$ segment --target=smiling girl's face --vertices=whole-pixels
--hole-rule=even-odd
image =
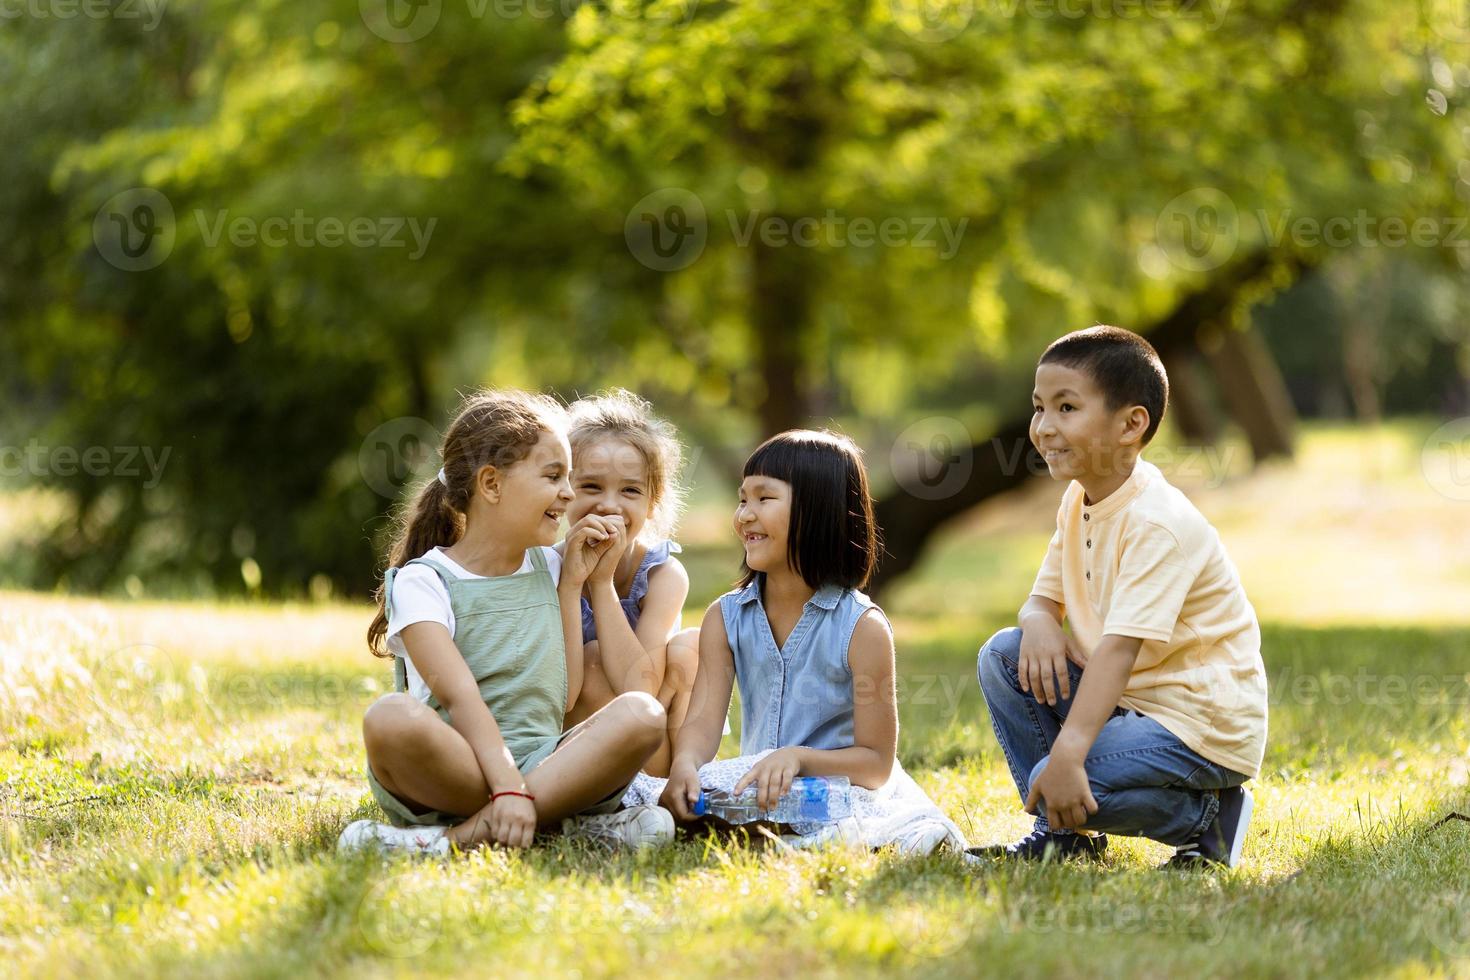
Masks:
[[[570,451],[565,434],[545,431],[526,457],[509,466],[500,473],[501,499],[501,533],[526,542],[525,547],[553,545],[557,539],[561,519],[573,498],[569,481]]]
[[[632,542],[637,540],[649,518],[654,503],[650,495],[646,460],[638,449],[621,439],[607,438],[583,447],[574,460],[572,482],[575,496],[567,512],[568,522],[573,525],[589,514],[604,517],[621,517],[626,530],[626,541]]]
[[[739,502],[734,517],[734,527],[743,544],[746,564],[751,570],[769,573],[788,564],[788,541],[792,496],[790,483],[766,476],[749,476],[742,481],[739,491]]]

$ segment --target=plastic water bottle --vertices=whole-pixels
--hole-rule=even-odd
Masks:
[[[702,791],[692,811],[697,815],[707,815],[735,825],[760,821],[784,824],[836,822],[851,816],[850,782],[846,777],[835,776],[794,777],[791,789],[770,808],[762,811],[757,804],[757,787],[751,786],[737,796],[721,790]]]

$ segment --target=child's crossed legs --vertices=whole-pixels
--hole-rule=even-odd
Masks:
[[[448,839],[463,849],[489,840],[489,823],[478,816],[491,800],[480,764],[468,742],[436,712],[408,694],[389,694],[371,705],[364,719],[364,736],[370,768],[382,787],[409,807],[469,818],[449,829]],[[587,811],[626,787],[666,735],[666,715],[661,705],[648,694],[632,693],[617,696],[574,731],[565,734],[553,753],[524,776],[527,791],[534,796],[539,830],[558,830],[563,819]]]
[[[672,736],[683,724],[688,714],[694,679],[698,666],[699,628],[690,628],[673,635],[666,648],[665,669],[656,697],[666,712],[667,727],[661,743],[641,768],[652,776],[667,777],[672,759]],[[607,677],[596,640],[584,645],[584,677],[582,690],[566,721],[569,726],[581,722],[610,702],[616,694]]]

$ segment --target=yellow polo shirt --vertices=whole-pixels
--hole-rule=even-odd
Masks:
[[[1059,602],[1074,636],[1090,655],[1106,633],[1143,640],[1120,705],[1156,720],[1202,757],[1253,778],[1260,772],[1267,731],[1267,692],[1258,621],[1217,532],[1181,491],[1169,484],[1155,465],[1140,459],[1126,483],[1101,501],[1085,506],[1083,487],[1074,480],[1065,491],[1057,517],[1057,529],[1031,593]]]

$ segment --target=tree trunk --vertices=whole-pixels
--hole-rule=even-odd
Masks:
[[[772,248],[755,239],[752,243],[752,316],[757,344],[757,363],[766,388],[758,414],[763,436],[768,437],[784,430],[805,425],[811,411],[802,378],[802,343],[811,312],[811,267],[800,247]]]
[[[1327,269],[1337,289],[1339,306],[1342,312],[1342,355],[1344,380],[1356,421],[1372,424],[1380,421],[1382,411],[1378,388],[1378,365],[1379,331],[1387,316],[1391,285],[1386,264],[1371,257],[1354,257],[1336,262]]]
[[[877,504],[876,517],[886,539],[885,553],[869,589],[875,594],[915,566],[932,536],[947,521],[995,495],[1021,485],[1040,462],[1029,447],[1029,410],[1006,423],[995,437],[961,450],[968,453],[974,467],[970,479],[953,494],[939,501],[917,497],[899,487]],[[1240,293],[1272,279],[1282,272],[1282,261],[1293,282],[1308,265],[1298,255],[1283,259],[1263,250],[1228,268],[1201,289],[1183,298],[1167,316],[1143,331],[1167,364],[1182,354],[1198,352],[1200,330],[1227,321]],[[1010,464],[1018,444],[1026,446],[1021,465]]]
[[[1199,367],[1198,351],[1180,347],[1163,359],[1169,380],[1169,403],[1165,416],[1172,416],[1174,424],[1185,443],[1197,446],[1214,446],[1219,435],[1219,421],[1204,390],[1205,382]]]
[[[1230,416],[1245,431],[1256,463],[1277,456],[1291,457],[1294,447],[1295,412],[1279,368],[1273,356],[1254,328],[1234,329],[1227,327],[1214,336],[1206,348],[1208,359],[1219,382],[1222,399]]]

